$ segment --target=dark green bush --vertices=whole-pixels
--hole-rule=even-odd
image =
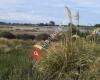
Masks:
[[[7,32],[1,32],[0,35],[0,37],[11,39],[15,39],[16,38],[15,35],[11,34],[13,33]]]
[[[20,35],[16,35],[17,40],[18,39],[27,40],[31,39],[32,41],[33,39],[34,41],[35,37],[34,35],[22,34],[18,34]]]
[[[76,27],[72,27],[72,33],[73,35],[76,34]],[[81,32],[78,30],[77,33],[79,36]]]
[[[79,35],[81,37],[85,37],[89,35],[89,32],[80,32]]]

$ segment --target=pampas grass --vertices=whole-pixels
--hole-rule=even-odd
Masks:
[[[47,57],[46,59],[42,58],[38,64],[36,65],[37,69],[41,72],[46,76],[46,80],[85,80],[83,79],[88,80],[93,80],[92,77],[96,78],[98,71],[100,68],[97,66],[100,65],[98,62],[100,58],[99,52],[96,52],[95,49],[100,46],[96,44],[94,48],[93,45],[96,43],[90,43],[84,39],[80,38],[82,39],[79,39],[74,42],[73,42],[72,46],[66,45],[68,44],[64,45],[60,45],[60,44],[59,42],[59,47],[55,49],[55,47],[53,52],[53,50],[48,53],[47,52]],[[63,43],[67,43],[66,41]],[[53,44],[52,47],[54,47]],[[96,55],[98,54],[99,56]],[[95,79],[97,80],[99,79]],[[92,75],[93,74],[95,75]]]
[[[47,58],[43,58],[37,63],[36,67],[38,71],[44,75],[45,75],[45,79],[43,80],[99,80],[99,76],[100,72],[99,73],[100,68],[97,66],[100,65],[100,63],[98,63],[98,62],[100,58],[100,54],[99,54],[100,52],[98,48],[99,47],[100,49],[100,45],[98,44],[96,44],[96,39],[94,39],[91,43],[91,40],[84,38],[79,38],[73,41],[72,40],[72,19],[71,12],[69,8],[67,8],[69,21],[70,22],[69,29],[69,33],[64,32],[64,37],[57,45],[57,42],[52,44],[52,45],[49,50],[46,54]],[[97,55],[98,53],[98,57]]]

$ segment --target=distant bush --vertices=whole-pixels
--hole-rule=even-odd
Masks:
[[[76,27],[72,27],[72,34],[75,35],[77,31],[78,36],[79,35],[80,35],[81,32],[79,31],[80,30],[76,31]]]
[[[89,35],[91,34],[88,32],[83,32],[85,33],[81,32],[79,34],[80,37],[85,37]]]
[[[50,35],[46,33],[42,33],[42,34],[37,35],[37,40],[47,40],[50,36]]]
[[[17,40],[18,39],[27,40],[31,39],[32,40],[36,39],[35,38],[35,36],[34,35],[24,34],[18,34],[20,35],[16,35]]]
[[[0,37],[1,37],[9,39],[15,39],[16,38],[15,35],[11,34],[13,33],[7,32],[2,32],[0,33]]]

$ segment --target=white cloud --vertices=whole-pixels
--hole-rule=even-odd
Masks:
[[[25,22],[24,21],[37,23],[38,22],[46,22],[51,20],[55,20],[54,19],[53,17],[49,17],[42,15],[30,15],[28,14],[15,12],[15,13],[1,14],[0,15],[0,20],[6,20],[4,21],[8,20],[6,21],[10,20],[8,21],[12,20],[19,21],[19,22],[21,21]]]

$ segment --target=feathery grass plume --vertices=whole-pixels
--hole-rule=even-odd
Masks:
[[[67,7],[66,6],[68,18],[69,21],[68,28],[69,26],[68,30],[69,28],[68,32],[67,45],[69,45],[70,48],[72,45],[72,15],[71,10]]]
[[[71,10],[67,7],[66,6],[67,9],[69,21],[69,23],[72,23],[72,17]]]
[[[78,29],[79,23],[80,14],[79,9],[76,16],[76,22],[77,20],[76,25],[76,35],[78,33]]]
[[[71,38],[72,35],[72,16],[71,11],[67,6],[66,9],[67,7],[67,12],[69,23],[69,32]]]

